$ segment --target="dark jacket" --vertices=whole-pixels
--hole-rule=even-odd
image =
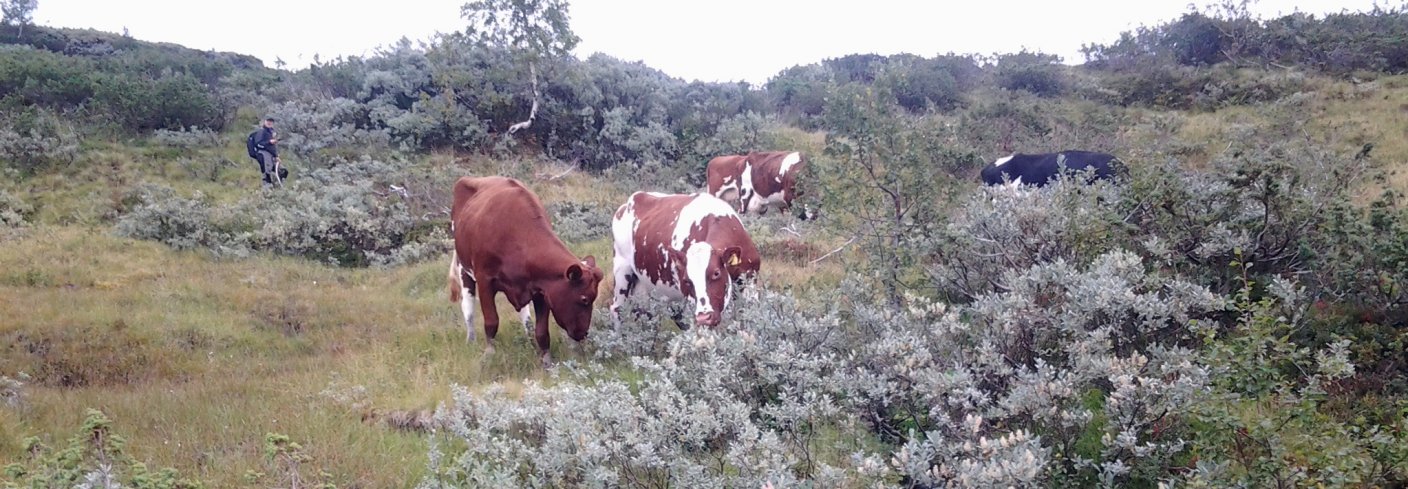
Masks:
[[[274,131],[272,128],[264,127],[259,133],[255,141],[256,150],[268,152],[273,156],[278,156],[276,144],[272,143],[272,140],[274,136]]]

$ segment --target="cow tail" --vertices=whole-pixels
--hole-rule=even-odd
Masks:
[[[458,303],[462,300],[461,291],[463,287],[461,275],[458,271],[459,260],[456,252],[452,250],[451,255],[452,259],[449,266],[448,277],[449,300],[453,303]]]

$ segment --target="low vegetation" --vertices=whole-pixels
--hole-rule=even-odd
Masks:
[[[1408,79],[1393,43],[1408,26],[1402,9],[1256,20],[1235,7],[1185,15],[1087,49],[1088,63],[1073,68],[1046,54],[848,56],[785,69],[761,87],[680,81],[636,62],[523,51],[492,37],[455,35],[391,46],[372,56],[321,61],[299,72],[267,70],[251,58],[147,43],[108,33],[0,25],[0,315],[0,483],[7,487],[606,487],[1273,486],[1394,487],[1408,482],[1408,165]],[[765,259],[759,282],[740,295],[721,329],[679,331],[663,309],[613,324],[604,310],[613,284],[604,282],[590,340],[574,347],[555,329],[557,368],[543,371],[523,330],[505,326],[496,354],[464,341],[459,309],[445,300],[448,190],[458,176],[497,174],[521,179],[541,197],[558,233],[577,254],[610,259],[609,216],[633,190],[696,191],[709,155],[789,148],[809,156],[803,201],[814,221],[773,214],[744,220]],[[1087,186],[1061,183],[1028,193],[976,187],[977,170],[1000,155],[1076,148],[1114,152],[1130,167],[1127,179]],[[277,116],[292,177],[283,189],[261,190],[241,142],[256,119]]]

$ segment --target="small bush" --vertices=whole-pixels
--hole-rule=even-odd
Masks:
[[[11,230],[27,226],[34,211],[33,207],[21,199],[12,195],[4,190],[0,190],[0,230]]]
[[[285,435],[276,433],[266,433],[264,441],[263,452],[269,469],[269,473],[251,471],[245,475],[245,482],[252,485],[276,482],[280,487],[285,486],[296,488],[308,487],[315,489],[335,489],[336,485],[331,482],[332,476],[312,465],[316,460],[302,446]],[[311,476],[304,473],[317,471],[317,476]]]
[[[0,160],[5,166],[26,174],[31,173],[51,165],[72,163],[78,155],[78,134],[73,125],[60,116],[42,109],[26,109],[0,117]]]
[[[610,234],[612,216],[616,210],[614,206],[591,203],[557,202],[548,205],[546,210],[551,219],[553,229],[560,238],[571,243],[579,243],[607,238]]]
[[[208,129],[197,127],[187,127],[174,130],[166,129],[157,129],[152,136],[152,142],[164,146],[183,149],[210,148],[223,146],[224,142],[219,133]]]
[[[70,438],[65,448],[46,447],[36,437],[25,440],[26,458],[3,468],[5,475],[10,481],[5,485],[15,487],[51,487],[104,488],[131,487],[135,489],[197,489],[205,486],[201,482],[181,477],[176,470],[169,468],[153,471],[127,453],[126,439],[112,432],[112,421],[101,412],[89,409],[79,432]]]
[[[131,192],[125,200],[132,203],[130,210],[120,217],[114,229],[116,236],[157,241],[179,250],[194,249],[207,249],[219,255],[241,255],[247,253],[249,246],[249,236],[240,230],[243,223],[240,214],[231,213],[229,209],[214,208],[203,195],[198,193],[192,198],[179,197],[170,188],[149,184],[144,184]]]
[[[12,409],[20,409],[26,405],[26,395],[24,391],[25,381],[30,378],[22,372],[17,379],[4,375],[0,375],[0,405]]]

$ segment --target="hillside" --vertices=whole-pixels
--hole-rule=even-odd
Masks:
[[[1247,485],[1396,486],[1408,481],[1408,208],[1408,77],[1397,55],[1348,59],[1284,45],[1286,28],[1324,46],[1372,46],[1408,28],[1404,13],[1394,10],[1296,21],[1193,14],[1093,50],[1092,63],[1069,68],[1042,54],[849,56],[784,70],[763,87],[688,82],[608,56],[543,58],[540,110],[531,128],[509,136],[508,125],[528,118],[533,91],[509,48],[448,36],[422,46],[394,45],[372,57],[331,60],[295,73],[267,70],[250,58],[140,42],[90,30],[0,34],[0,336],[0,480],[22,486],[67,485],[109,471],[133,487],[232,487],[330,483],[340,487],[815,486],[834,487]],[[590,338],[578,348],[553,328],[554,369],[544,371],[517,320],[505,320],[495,355],[465,341],[459,308],[446,300],[448,191],[460,175],[517,177],[542,198],[556,231],[574,252],[610,265],[609,215],[635,190],[697,191],[709,156],[766,149],[801,150],[808,158],[804,203],[819,219],[772,214],[744,219],[765,260],[757,286],[739,297],[719,331],[679,330],[665,313],[612,325],[605,310],[615,284],[602,282]],[[1012,193],[978,187],[977,170],[1000,155],[1076,148],[1113,152],[1130,168],[1125,180]],[[257,119],[276,116],[292,176],[286,188],[263,190],[242,142]],[[1222,44],[1221,57],[1186,48],[1181,35]],[[500,316],[517,317],[499,298]]]

